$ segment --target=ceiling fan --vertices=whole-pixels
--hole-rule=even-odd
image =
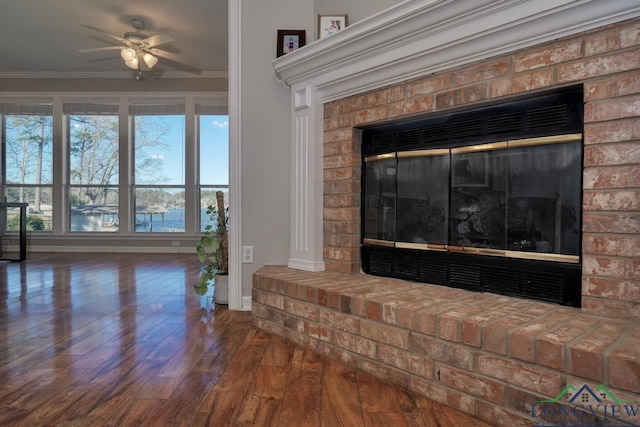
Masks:
[[[145,21],[135,18],[131,20],[131,24],[135,31],[125,33],[123,37],[116,36],[108,33],[98,28],[88,25],[82,25],[85,27],[119,41],[123,45],[94,48],[81,49],[77,51],[83,53],[88,53],[112,50],[119,50],[122,58],[127,66],[132,69],[138,71],[136,78],[139,78],[142,71],[149,71],[157,64],[158,60],[157,56],[163,57],[175,62],[182,63],[174,53],[159,49],[157,47],[174,41],[173,37],[165,33],[148,36],[140,32],[145,29]]]

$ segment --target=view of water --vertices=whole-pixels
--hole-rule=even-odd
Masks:
[[[164,215],[158,213],[148,214],[136,214],[136,232],[185,232],[185,213],[184,209],[168,209]],[[71,214],[71,231],[98,232],[117,232],[119,223],[117,215],[110,213],[93,215],[75,214]],[[209,220],[206,209],[200,209],[200,226],[199,231],[203,231]]]
[[[136,215],[136,232],[184,232],[185,228],[184,209],[168,209],[168,212],[163,216],[159,214],[148,215]],[[205,209],[201,209],[200,214],[200,231],[207,225],[209,219]]]

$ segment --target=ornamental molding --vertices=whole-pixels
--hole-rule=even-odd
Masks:
[[[273,65],[277,78],[288,87],[311,86],[317,88],[320,101],[326,102],[393,84],[523,49],[606,25],[640,16],[640,0],[629,0],[408,0],[352,25],[333,36],[315,41],[294,52],[275,59]]]

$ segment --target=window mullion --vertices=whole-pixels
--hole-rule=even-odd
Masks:
[[[198,189],[197,190],[198,175],[197,130],[197,120],[195,104],[195,100],[192,96],[185,99],[185,184],[185,233],[192,234],[196,232],[196,224],[199,228],[200,220],[200,213]]]
[[[53,101],[52,111],[53,115],[53,174],[52,179],[53,183],[52,196],[53,200],[52,207],[52,231],[54,235],[58,235],[66,233],[69,227],[68,215],[69,209],[68,186],[68,144],[65,143],[65,137],[68,133],[68,127],[63,112],[63,99],[57,96]]]
[[[135,206],[133,199],[133,158],[132,156],[134,143],[133,138],[132,122],[129,117],[129,103],[127,98],[119,98],[118,115],[119,115],[118,126],[119,150],[119,190],[120,194],[119,201],[119,234],[133,234],[135,225],[134,216],[132,206]]]

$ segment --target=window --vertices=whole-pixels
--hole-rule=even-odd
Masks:
[[[28,203],[28,232],[48,231],[50,235],[32,244],[45,246],[55,243],[55,237],[89,235],[88,245],[108,245],[118,240],[113,237],[129,239],[142,245],[155,244],[173,246],[183,245],[174,235],[188,238],[201,233],[207,220],[206,209],[215,199],[215,192],[221,190],[228,194],[228,120],[226,103],[217,101],[217,95],[200,95],[160,99],[152,95],[136,98],[106,96],[101,98],[73,94],[73,97],[56,96],[22,101],[0,99],[0,200]],[[7,231],[16,232],[19,225],[18,210],[8,210]],[[81,245],[84,237],[78,237],[73,241]]]
[[[4,175],[2,179],[3,188],[2,197],[10,202],[28,202],[27,227],[29,231],[50,231],[52,227],[53,202],[52,198],[53,146],[53,120],[51,104],[5,104],[0,106],[0,114],[2,118],[2,138],[4,142],[2,153]],[[7,215],[7,230],[14,231],[18,230],[19,225],[18,212],[10,210]]]
[[[130,107],[130,113],[133,117],[134,165],[135,232],[185,232],[185,126],[184,105],[135,105]]]
[[[117,232],[119,224],[119,196],[118,179],[119,165],[117,105],[66,104],[63,109],[66,115],[69,159],[69,226],[69,231]]]
[[[228,118],[225,107],[210,105],[197,105],[196,110],[198,117],[199,164],[200,224],[199,230],[203,231],[207,224],[209,217],[206,213],[208,206],[216,204],[215,192],[222,191],[226,194],[224,199],[228,200],[229,167],[229,148],[228,144],[229,136]]]

